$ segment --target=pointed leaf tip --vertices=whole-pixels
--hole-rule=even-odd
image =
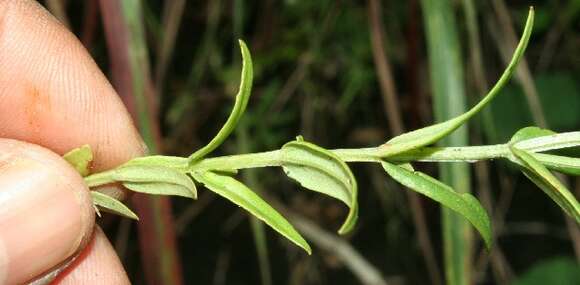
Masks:
[[[91,191],[91,196],[93,200],[93,203],[95,207],[100,207],[105,210],[114,214],[120,215],[135,220],[139,220],[138,216],[130,209],[120,201],[112,197],[102,193],[95,191]],[[100,217],[100,213],[97,208],[94,208],[97,210],[97,213]]]
[[[465,113],[449,120],[403,134],[389,140],[381,150],[380,156],[385,158],[399,154],[417,148],[433,144],[451,133],[461,126],[479,112],[492,101],[499,92],[509,81],[512,76],[526,49],[531,35],[534,19],[534,10],[530,9],[523,33],[510,62],[494,86],[484,97],[481,101]]]
[[[428,197],[448,208],[456,212],[468,220],[476,229],[480,234],[488,249],[492,246],[492,231],[490,219],[486,211],[476,198],[468,193],[459,193],[455,191],[449,186],[419,171],[413,171],[408,168],[400,166],[383,161],[382,165],[386,172],[396,181],[412,190]]]
[[[292,242],[302,248],[310,255],[312,251],[310,246],[287,220],[266,202],[255,193],[242,183],[235,179],[227,175],[223,175],[207,171],[209,172],[191,172],[194,179],[204,184],[208,189],[225,198],[246,210],[257,218],[263,221],[272,228]]]
[[[238,93],[237,93],[233,109],[225,123],[213,139],[206,145],[189,156],[189,164],[192,165],[205,156],[220,146],[236,127],[246,108],[251,94],[253,77],[253,70],[251,54],[247,46],[244,41],[240,40],[239,41],[242,57],[242,68],[240,84]]]

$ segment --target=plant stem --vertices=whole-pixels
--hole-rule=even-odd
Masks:
[[[251,168],[255,168],[277,166],[281,166],[282,162],[280,158],[281,152],[280,150],[273,151],[254,153],[235,155],[217,157],[204,159],[195,164],[190,167],[189,171],[199,171],[216,169],[217,170],[230,170]]]
[[[476,162],[481,160],[485,160],[508,157],[510,154],[509,149],[507,144],[497,144],[499,145],[478,146],[456,147],[425,147],[410,151],[400,155],[389,157],[388,160],[392,161],[409,162],[413,161],[432,162]]]
[[[511,158],[511,153],[509,149],[509,143],[493,145],[456,147],[424,147],[405,152],[405,153],[385,158],[380,156],[383,149],[390,146],[384,145],[376,147],[355,149],[335,149],[330,151],[346,162],[372,162],[379,163],[384,160],[397,163],[420,162],[467,162],[471,163],[483,160],[488,160],[502,158]],[[233,170],[253,168],[280,166],[284,163],[281,150],[224,156],[203,159],[191,166],[187,166],[187,158],[163,156],[155,156],[136,159],[125,164],[159,165],[173,168],[182,172],[217,170]],[[580,132],[568,132],[527,140],[515,144],[520,149],[535,153],[571,147],[580,146]],[[93,174],[86,177],[85,181],[90,188],[114,182],[113,175],[115,170],[108,170],[103,172]],[[537,158],[542,160],[543,156]],[[155,158],[150,160],[147,158]]]
[[[356,149],[341,149],[329,150],[346,162],[374,162],[379,163],[383,160],[399,162],[410,162],[414,161],[429,162],[470,162],[507,157],[510,153],[507,145],[501,145],[479,146],[457,147],[426,147],[410,151],[404,154],[399,155],[387,158],[380,158],[380,147]],[[283,162],[280,157],[281,150],[237,155],[217,157],[204,159],[190,168],[197,171],[204,170],[214,170],[218,169],[227,170],[277,166],[281,166]]]

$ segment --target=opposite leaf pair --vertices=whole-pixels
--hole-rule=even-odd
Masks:
[[[197,191],[194,183],[187,175],[172,168],[163,166],[144,165],[137,162],[131,162],[107,172],[112,181],[119,182],[128,189],[140,193],[158,195],[171,195],[197,199]],[[97,214],[100,215],[99,207],[106,210],[129,218],[138,220],[138,216],[122,203],[112,197],[96,191],[91,191],[91,193]],[[93,154],[89,144],[75,149],[64,155],[64,159],[67,160],[84,178],[90,174],[90,164],[93,159]]]
[[[534,127],[528,127],[517,132],[510,141],[510,149],[514,156],[509,160],[521,166],[523,174],[541,189],[565,211],[569,215],[576,220],[577,223],[580,223],[580,205],[573,195],[564,184],[559,181],[536,156],[542,154],[534,154],[520,148],[526,144],[534,143],[534,139],[541,139],[542,137],[551,136],[555,134],[554,132]],[[569,160],[577,161],[580,159],[569,158]],[[575,168],[576,173],[579,168]]]

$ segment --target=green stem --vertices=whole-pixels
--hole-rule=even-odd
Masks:
[[[414,161],[431,162],[475,162],[485,160],[508,157],[510,154],[509,148],[507,144],[498,144],[500,145],[478,146],[456,147],[425,147],[409,151],[403,154],[387,158],[391,161],[410,162]]]
[[[273,151],[254,153],[225,156],[204,159],[195,164],[190,167],[189,171],[218,170],[229,170],[238,169],[257,168],[264,167],[281,166],[280,151],[278,150]]]
[[[381,158],[382,148],[389,146],[354,149],[339,149],[329,150],[346,162],[372,162],[379,163],[383,160],[400,163],[413,162],[474,162],[502,158],[511,158],[511,153],[509,149],[509,144],[497,144],[499,145],[452,147],[424,147],[386,158]],[[143,157],[135,159],[125,164],[140,164],[159,165],[173,168],[183,172],[215,170],[233,170],[265,167],[282,166],[281,150],[225,156],[203,159],[191,166],[187,166],[187,158],[162,156]],[[535,153],[576,146],[580,145],[580,132],[568,132],[524,141],[516,144],[519,149]],[[86,176],[85,181],[90,188],[114,182],[113,177],[114,169]]]

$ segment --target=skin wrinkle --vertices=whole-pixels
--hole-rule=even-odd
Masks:
[[[141,142],[133,125],[120,100],[104,76],[99,70],[92,58],[88,56],[76,38],[69,33],[61,30],[62,26],[52,19],[50,15],[36,4],[26,6],[34,6],[35,13],[24,11],[23,1],[11,4],[0,2],[1,10],[10,10],[4,20],[4,25],[12,27],[0,36],[0,49],[11,51],[0,53],[0,85],[4,88],[0,92],[0,132],[3,137],[11,137],[47,146],[58,153],[63,154],[75,147],[88,143],[94,148],[96,160],[94,165],[96,172],[111,168],[129,159],[142,154]],[[41,95],[47,95],[52,112],[45,112],[40,115],[35,114],[39,107],[28,106],[19,99],[6,100],[11,97],[23,97],[15,94],[28,93],[32,81]],[[28,109],[29,128],[23,128],[17,124],[20,110],[14,111],[16,114],[7,118],[2,118],[2,109],[13,109],[14,104],[24,106],[18,109]],[[40,33],[44,37],[48,34],[51,40],[42,43],[36,39]],[[79,127],[79,122],[90,122],[91,128]],[[23,17],[22,14],[39,14],[38,18]],[[126,143],[119,144],[119,138]],[[40,67],[36,62],[43,62]],[[51,135],[59,132],[58,136]],[[65,129],[72,130],[66,133]],[[35,50],[41,51],[40,55]]]
[[[105,237],[101,229],[97,225],[94,232],[94,239],[87,245],[87,249],[80,255],[71,267],[62,274],[57,277],[56,283],[63,285],[74,284],[98,284],[115,284],[119,285],[126,284],[130,284],[125,272],[119,271],[122,267],[120,260],[116,255],[111,255],[106,253],[114,251],[111,244]],[[91,267],[99,263],[104,264],[103,268],[99,268],[95,270],[75,270],[71,272],[71,269],[77,265],[84,268]],[[91,251],[91,254],[86,254]]]

